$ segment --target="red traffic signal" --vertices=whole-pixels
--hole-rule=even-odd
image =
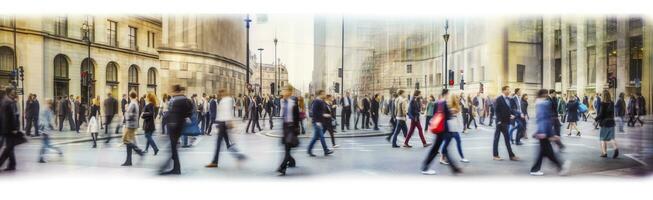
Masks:
[[[449,80],[449,85],[452,86],[454,85],[454,80]]]

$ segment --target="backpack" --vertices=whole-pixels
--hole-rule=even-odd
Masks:
[[[445,130],[444,126],[447,121],[446,117],[444,113],[444,101],[440,101],[439,103],[438,101],[437,113],[436,111],[433,117],[429,123],[429,131],[430,131],[434,134],[439,134],[445,131]]]

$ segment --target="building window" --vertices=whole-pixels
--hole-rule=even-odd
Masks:
[[[517,72],[516,76],[517,78],[517,82],[523,83],[524,82],[525,70],[525,65],[521,64],[517,64]]]
[[[641,36],[631,37],[629,42],[630,46],[630,54],[629,77],[629,82],[632,84],[636,84],[636,83],[641,81],[642,79],[642,69],[643,49],[643,45],[642,36],[640,35]]]
[[[561,35],[561,30],[557,29],[559,30],[555,30],[554,34],[555,48],[561,48],[561,40],[562,42]]]
[[[570,46],[574,46],[576,42],[577,38],[577,29],[576,24],[571,24],[567,27],[569,27],[569,40]]]
[[[429,85],[433,85],[434,78],[432,73],[431,75],[430,73],[429,78],[429,83],[428,81]]]
[[[617,60],[617,41],[613,41],[606,44],[606,54],[607,60],[606,58],[607,64],[607,78],[616,78]]]
[[[595,43],[596,39],[596,24],[594,20],[590,19],[588,19],[586,25],[586,38],[588,43],[593,44]]]
[[[410,74],[411,72],[412,74],[412,64],[408,64],[406,67],[406,73]]]
[[[60,54],[55,57],[54,62],[54,95],[57,96],[67,96],[69,87],[68,88],[68,83],[70,79],[68,77],[68,67],[69,63],[67,57],[63,55]]]
[[[641,17],[630,17],[628,23],[628,27],[630,31],[639,30],[641,30],[642,26],[643,26],[642,19]]]
[[[107,84],[112,83],[118,83],[118,71],[116,63],[112,62],[111,62],[107,65],[106,72],[106,78]]]
[[[475,80],[475,70],[476,69],[472,68],[470,70],[470,82],[474,82]]]
[[[58,16],[55,18],[54,29],[55,35],[65,37],[67,36],[67,16]]]
[[[557,83],[562,82],[562,69],[561,60],[562,59],[558,58],[556,60],[555,58],[554,70],[555,82]]]
[[[7,15],[0,15],[0,26],[9,27],[13,27],[14,17]]]
[[[155,48],[155,33],[151,31],[146,32],[148,33],[147,38],[147,46],[151,48]]]
[[[571,50],[573,51],[569,51],[569,85],[574,86],[576,86],[575,78],[577,77],[577,71],[576,67],[577,57],[576,50]]]
[[[136,92],[136,94],[139,94],[139,87],[138,89],[139,83],[139,79],[138,72],[139,74],[138,66],[136,65],[132,65],[129,67],[128,76],[128,90],[131,94],[131,92]]]
[[[87,15],[84,23],[88,26],[88,38],[90,42],[94,42],[95,36],[95,24],[94,17],[90,15]]]
[[[156,78],[157,80],[156,73],[156,69],[154,68],[150,68],[148,71],[148,77],[147,81],[148,85],[156,85]]]
[[[485,73],[485,68],[486,67],[482,66],[480,68],[480,81],[484,81],[486,80]]]
[[[618,27],[617,26],[617,18],[615,17],[608,17],[607,19],[606,17],[606,22],[605,26],[606,30],[606,33],[608,36],[616,34],[617,32]]]
[[[1,46],[0,49],[0,71],[7,72],[9,72],[8,73],[12,71],[14,67],[14,53],[12,49],[8,47],[4,46]]]
[[[592,85],[594,85],[596,81],[596,51],[594,47],[589,47],[591,48],[587,48],[587,84]]]
[[[133,50],[138,50],[137,43],[137,28],[129,26],[129,36],[128,34],[129,41],[129,48]]]
[[[108,19],[107,37],[108,45],[111,46],[117,47],[118,46],[117,35],[117,22],[109,20]]]
[[[435,77],[436,84],[434,85],[441,85],[443,84],[442,79],[442,73],[437,73]]]
[[[412,83],[412,78],[407,78],[407,83],[406,83],[408,88],[410,88]]]

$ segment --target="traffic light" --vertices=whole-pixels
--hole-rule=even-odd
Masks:
[[[338,78],[342,78],[343,76],[343,72],[342,68],[338,68]]]
[[[340,83],[336,82],[334,84],[334,89],[335,93],[339,93],[340,91]]]
[[[454,75],[455,75],[453,70],[449,70],[448,73],[448,75],[449,85],[452,86],[454,85]]]
[[[416,82],[415,85],[416,90],[419,90],[420,86],[419,82]]]

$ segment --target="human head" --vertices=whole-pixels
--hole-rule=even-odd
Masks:
[[[514,94],[518,96],[521,96],[521,89],[519,88],[515,88],[514,90]]]
[[[612,100],[610,92],[607,90],[603,90],[602,95],[602,101],[605,102],[611,102],[611,98]]]
[[[127,95],[125,94],[122,95],[123,98],[127,98]]]
[[[445,88],[444,89],[443,88],[441,92],[441,96],[443,99],[447,99],[449,96],[449,90]],[[462,97],[462,92],[461,95]]]
[[[155,106],[157,106],[158,103],[157,102],[156,96],[152,93],[148,93],[146,96],[147,101]]]
[[[322,99],[324,99],[325,91],[323,90],[319,90],[316,92],[316,96]]]
[[[419,97],[421,93],[419,90],[415,90],[413,94],[414,97]]]
[[[182,93],[186,90],[185,87],[182,86],[178,84],[176,84],[171,86],[171,93],[174,95],[179,95],[184,94]]]
[[[293,91],[293,88],[291,87],[285,87],[282,91],[282,96],[285,98],[287,98],[291,96]]]
[[[397,92],[398,96],[404,97],[404,91],[402,90],[400,90]]]
[[[429,99],[428,97],[429,101],[435,101],[435,99],[433,95],[429,95]]]
[[[524,94],[520,97],[524,100],[528,100],[528,94]]]
[[[50,109],[54,108],[54,101],[51,99],[46,99],[45,101],[47,108],[51,108]]]
[[[510,87],[508,86],[503,86],[501,92],[503,95],[508,96],[510,93]]]
[[[549,91],[548,91],[545,89],[540,89],[539,91],[538,89],[537,96],[539,98],[545,98],[549,95]],[[554,90],[553,90],[554,92],[556,91]],[[553,95],[555,95],[554,93]]]
[[[618,97],[623,99],[625,95],[622,91],[619,95],[620,96]]]
[[[228,96],[229,96],[229,94],[228,90],[224,89],[220,89],[218,92],[218,98],[222,98]]]
[[[137,96],[136,92],[133,91],[129,93],[130,100],[131,99],[137,99],[138,98],[138,94]]]
[[[5,94],[9,97],[13,99],[15,99],[17,96],[14,88],[12,87],[6,87],[5,90]]]

